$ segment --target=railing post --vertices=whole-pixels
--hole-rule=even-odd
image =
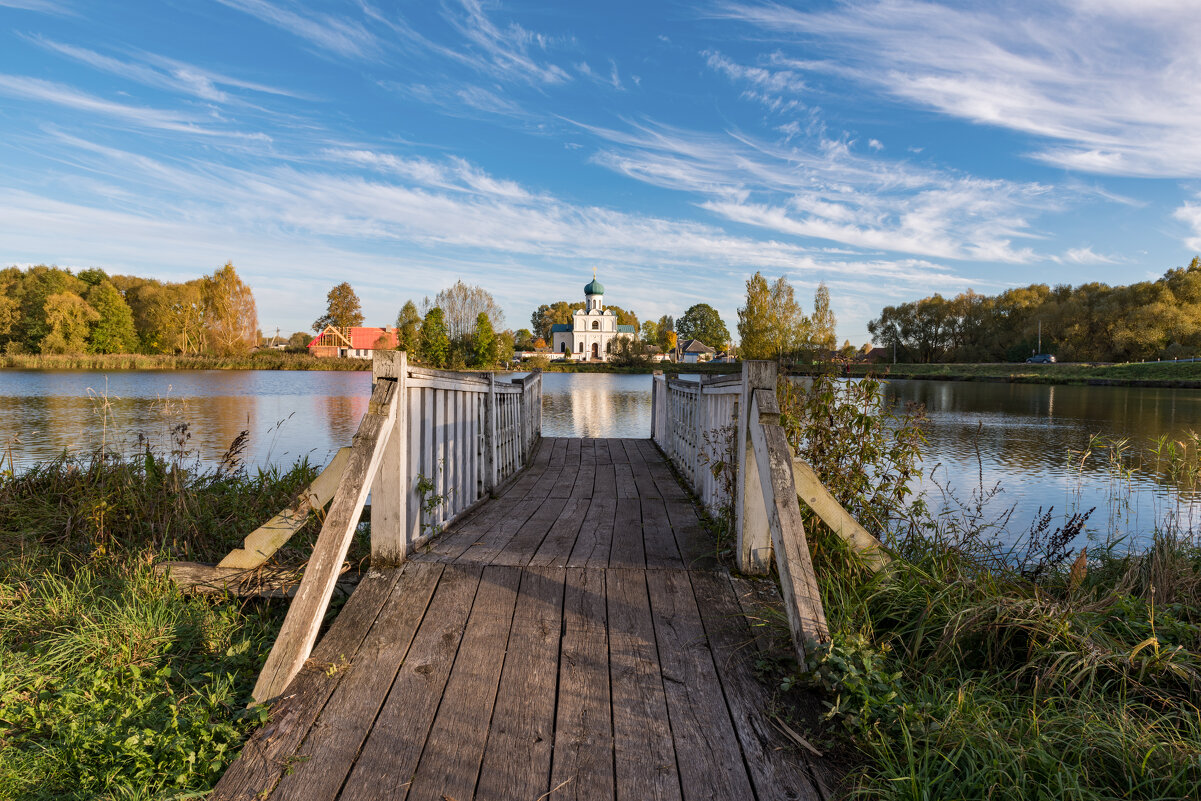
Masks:
[[[397,382],[392,401],[395,410],[392,432],[385,447],[380,465],[372,484],[371,527],[371,562],[373,566],[394,565],[403,562],[407,555],[407,503],[409,493],[407,423],[408,400],[406,388],[407,354],[402,351],[377,351],[373,353],[372,371],[373,385],[380,380],[388,379]]]
[[[495,389],[495,373],[485,373],[488,381],[488,388],[484,418],[484,487],[486,495],[494,493],[497,485],[497,409],[496,405],[497,397]]]
[[[766,389],[776,392],[777,364],[771,361],[750,360],[742,362],[742,382],[738,408],[737,457],[738,464],[735,512],[735,529],[738,548],[739,569],[745,574],[764,575],[770,572],[772,560],[772,543],[756,460],[753,453],[748,427],[751,422],[751,401],[755,390]]]
[[[658,442],[660,439],[658,426],[661,419],[661,415],[659,407],[662,391],[660,387],[660,381],[663,371],[657,370],[652,373],[652,393],[651,416],[651,440]]]

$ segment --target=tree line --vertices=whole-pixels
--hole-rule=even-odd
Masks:
[[[879,346],[896,349],[899,362],[977,362],[1022,361],[1038,349],[1041,329],[1041,351],[1056,355],[1060,361],[1095,361],[1114,362],[1201,356],[1201,258],[1194,258],[1187,267],[1168,270],[1161,278],[1119,287],[1093,281],[1078,286],[1034,284],[990,296],[968,291],[947,300],[938,294],[883,309],[879,317],[869,322],[868,329]]]
[[[34,353],[59,354],[106,353],[199,354],[231,355],[247,352],[258,342],[257,312],[252,291],[238,276],[232,263],[227,263],[212,274],[188,282],[172,283],[131,276],[109,275],[100,269],[70,270],[41,264],[24,270],[13,266],[0,271],[0,350],[7,354]]]

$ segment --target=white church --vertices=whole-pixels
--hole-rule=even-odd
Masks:
[[[575,310],[571,323],[552,325],[552,347],[556,355],[570,360],[591,361],[608,361],[608,348],[611,342],[618,337],[635,337],[637,333],[633,325],[618,325],[615,311],[604,309],[604,287],[593,275],[593,280],[584,287],[586,308]]]

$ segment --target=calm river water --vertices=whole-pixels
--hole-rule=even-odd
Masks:
[[[968,504],[976,487],[1002,487],[989,506],[993,515],[1013,506],[1012,532],[1025,531],[1039,508],[1055,507],[1056,514],[1097,506],[1090,527],[1142,533],[1170,512],[1191,526],[1195,498],[1152,469],[1140,470],[1118,481],[1100,451],[1079,467],[1079,454],[1094,435],[1127,441],[1138,450],[1160,437],[1179,438],[1189,429],[1201,429],[1201,391],[1105,387],[1046,386],[922,381],[891,381],[887,387],[889,403],[924,403],[929,418],[925,486],[935,507],[945,505],[944,485]],[[335,449],[349,443],[367,404],[369,373],[256,371],[128,372],[0,371],[0,458],[10,453],[17,469],[66,451],[85,451],[103,444],[124,450],[139,449],[139,436],[165,450],[181,439],[205,461],[215,461],[243,429],[252,434],[245,458],[253,466],[288,463],[302,456],[323,464]],[[651,376],[549,373],[544,376],[544,434],[555,436],[648,436]]]

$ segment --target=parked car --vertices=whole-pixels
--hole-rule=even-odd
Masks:
[[[1025,363],[1036,364],[1052,364],[1056,362],[1055,356],[1050,354],[1037,354],[1027,359]]]

